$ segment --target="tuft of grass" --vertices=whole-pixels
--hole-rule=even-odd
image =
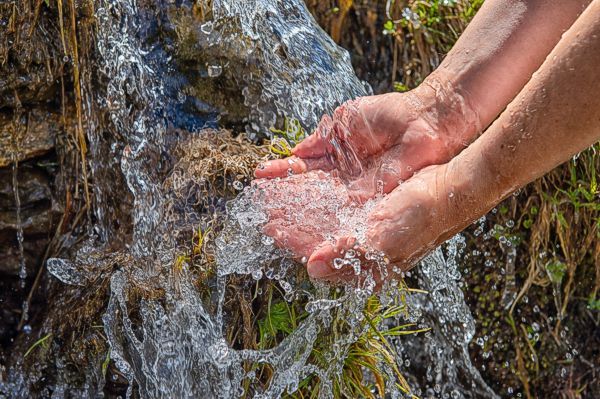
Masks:
[[[307,136],[305,129],[302,126],[299,120],[295,118],[290,118],[286,117],[284,121],[284,127],[282,131],[275,128],[270,129],[273,136],[270,143],[269,150],[276,157],[287,157],[292,155],[291,149]]]
[[[40,347],[46,349],[50,346],[48,341],[53,335],[52,333],[48,333],[43,337],[34,342],[28,349],[23,356],[24,360],[28,355],[32,353],[35,348]]]
[[[206,212],[209,199],[218,196],[230,199],[240,192],[231,185],[232,181],[250,181],[256,163],[288,154],[272,152],[272,145],[256,146],[242,136],[235,138],[226,132],[206,132],[198,142],[193,138],[180,144],[178,151],[180,160],[165,183],[165,187],[172,191],[175,199],[173,206],[179,210],[188,208]],[[384,396],[387,384],[393,384],[408,394],[410,388],[400,372],[395,351],[388,339],[424,331],[411,324],[389,326],[407,312],[404,296],[399,297],[400,302],[384,306],[374,295],[363,310],[362,333],[343,355],[341,374],[333,376],[335,398],[350,397],[375,397],[373,391]],[[228,320],[224,333],[229,344],[236,349],[254,349],[267,350],[275,347],[296,331],[308,315],[305,309],[307,299],[288,298],[275,281],[266,278],[256,281],[249,276],[228,276],[223,308]],[[174,261],[175,271],[185,268],[195,276],[198,289],[210,307],[210,279],[216,267],[214,241],[222,227],[223,208],[211,208],[212,216],[202,224],[189,229],[181,238],[181,251]],[[347,318],[333,310],[332,325],[320,332],[310,356],[310,362],[323,370],[332,369],[324,354],[331,351],[338,333],[349,330]],[[273,372],[270,365],[247,362],[245,366],[246,373],[253,372],[255,380],[244,379],[245,396],[250,397],[253,393],[251,384],[269,385]],[[286,397],[301,398],[317,397],[321,387],[319,377],[311,374],[300,383],[298,389]],[[288,119],[282,131],[274,129],[274,134],[287,143],[295,143],[306,135],[298,120]],[[298,286],[309,281],[304,268],[299,265],[291,277]],[[411,291],[402,283],[399,290],[407,294]],[[332,287],[331,294],[335,297],[342,295]],[[193,193],[202,192],[201,202]]]
[[[338,1],[332,0],[321,1],[313,0],[306,0],[307,5],[319,23],[332,37],[339,44],[351,51],[354,68],[360,77],[369,81],[377,92],[385,92],[400,88],[412,88],[419,84],[441,61],[441,55],[446,54],[479,8],[483,4],[483,0],[457,0],[453,1],[435,0],[393,0],[386,2],[380,2],[369,0],[357,0],[340,2],[340,12],[332,13],[331,10],[338,6]],[[341,3],[344,3],[344,13]]]

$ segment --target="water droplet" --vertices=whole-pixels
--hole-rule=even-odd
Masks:
[[[258,269],[252,272],[252,275],[253,279],[258,280],[260,280],[261,279],[263,275],[262,270]]]
[[[244,187],[243,183],[237,180],[232,183],[235,190],[241,191]]]
[[[274,240],[272,237],[265,235],[261,238],[261,241],[264,245],[269,246],[274,244]]]
[[[222,74],[223,68],[219,65],[209,65],[207,68],[207,73],[209,77],[214,78],[218,77]]]
[[[336,258],[333,260],[333,264],[334,268],[339,270],[340,269],[344,266],[344,260],[340,258]]]
[[[212,20],[201,25],[200,29],[203,33],[208,35],[208,34],[212,33],[214,26]]]

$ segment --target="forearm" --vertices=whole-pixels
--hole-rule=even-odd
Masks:
[[[443,183],[451,186],[459,194],[449,201],[450,214],[459,215],[454,219],[463,221],[463,226],[457,226],[453,230],[461,229],[474,219],[487,211],[512,192],[544,174],[600,139],[600,0],[595,0],[565,35],[538,71],[505,111],[480,138],[449,163]]]
[[[433,96],[442,106],[436,106],[440,126],[449,123],[463,145],[470,143],[480,131],[489,125],[523,87],[566,31],[590,2],[590,0],[487,0],[437,70],[428,77],[419,88],[423,97],[429,98]],[[440,112],[446,100],[450,100],[450,108]],[[461,126],[461,119],[467,122]]]

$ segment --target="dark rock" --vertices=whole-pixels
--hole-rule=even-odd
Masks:
[[[49,21],[57,21],[52,8],[40,5],[36,13],[35,2],[18,1],[0,2],[0,61],[0,109],[28,103],[39,103],[54,99],[60,88],[60,78],[68,70],[64,67],[67,60],[61,53],[62,46],[56,24]]]
[[[61,115],[55,112],[51,112],[45,108],[38,107],[21,112],[19,117],[15,121],[14,111],[0,112],[0,167],[5,167],[9,165],[13,162],[13,154],[21,163],[21,161],[42,155],[50,151],[55,145],[56,136],[63,130],[61,119]]]
[[[39,265],[51,236],[54,227],[57,223],[62,212],[52,193],[52,185],[51,181],[42,168],[29,161],[17,170],[18,185],[20,202],[21,224],[24,235],[24,254],[28,275],[32,275]],[[14,275],[18,274],[20,261],[17,237],[18,226],[17,221],[17,210],[15,204],[15,196],[12,183],[13,179],[11,168],[2,168],[0,172],[0,273]]]

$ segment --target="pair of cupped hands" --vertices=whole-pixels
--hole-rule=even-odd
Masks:
[[[265,189],[265,200],[269,205],[269,221],[263,228],[265,234],[273,238],[278,246],[291,250],[296,257],[303,260],[311,277],[332,281],[346,281],[356,278],[350,269],[333,265],[349,251],[355,256],[362,257],[361,268],[368,268],[371,264],[363,258],[369,250],[385,255],[385,262],[393,266],[388,272],[408,269],[425,254],[439,244],[451,221],[446,216],[447,198],[452,195],[444,181],[447,164],[465,145],[451,129],[438,123],[440,111],[432,112],[427,100],[414,91],[365,97],[350,101],[337,108],[332,116],[325,116],[312,134],[293,148],[291,157],[263,163],[256,168],[254,185]],[[366,233],[360,243],[352,233],[352,226],[344,226],[348,221],[336,216],[346,207],[361,207],[376,197],[380,198],[366,215]],[[334,199],[335,206],[310,207],[306,202],[332,204],[331,192],[323,199],[319,190],[314,189],[324,182],[335,191]]]

